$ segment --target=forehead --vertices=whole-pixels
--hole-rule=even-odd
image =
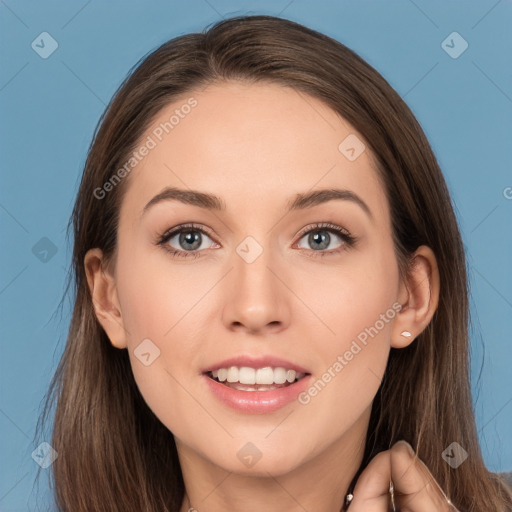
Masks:
[[[141,139],[141,143],[151,140],[151,148],[130,173],[128,188],[122,205],[140,213],[147,201],[165,187],[172,186],[207,191],[226,198],[226,202],[235,206],[247,205],[248,195],[254,199],[253,209],[265,209],[271,202],[279,207],[294,194],[317,188],[342,187],[364,195],[377,211],[385,208],[385,200],[373,157],[368,148],[364,149],[362,136],[345,120],[321,101],[289,87],[266,83],[249,84],[236,82],[226,82],[208,86],[206,89],[193,91],[172,102],[159,112]],[[354,160],[347,158],[347,145],[362,153]]]

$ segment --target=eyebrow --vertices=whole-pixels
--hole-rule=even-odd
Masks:
[[[298,193],[289,200],[286,205],[287,211],[293,211],[307,209],[324,203],[333,200],[346,200],[358,205],[373,221],[373,216],[371,211],[367,204],[356,194],[350,190],[334,188],[317,190],[304,193]],[[218,211],[226,211],[226,205],[222,198],[213,194],[192,190],[179,189],[175,187],[166,187],[146,204],[141,214],[141,217],[154,205],[163,201],[167,201],[174,200],[189,205],[197,206],[204,209]]]

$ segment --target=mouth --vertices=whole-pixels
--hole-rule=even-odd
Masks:
[[[241,358],[228,360],[209,368],[205,368],[202,373],[207,388],[218,401],[242,414],[270,414],[294,402],[312,381],[313,377],[306,369],[282,359],[272,358],[251,359],[245,357]]]
[[[279,367],[265,367],[256,369],[247,367],[233,367],[222,368],[212,371],[208,371],[203,374],[218,383],[235,390],[252,392],[259,391],[269,391],[289,387],[311,374],[304,372],[297,372],[296,370]]]

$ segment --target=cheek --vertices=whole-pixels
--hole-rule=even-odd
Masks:
[[[337,282],[332,281],[324,290],[332,300],[326,301],[321,317],[330,330],[321,327],[324,334],[317,337],[315,366],[316,370],[315,379],[298,401],[306,412],[307,417],[314,418],[314,425],[337,425],[338,432],[344,432],[357,422],[371,407],[372,402],[379,388],[386,367],[389,354],[391,329],[396,313],[392,306],[396,297],[393,293],[394,287],[388,278],[392,273],[381,272],[378,267],[374,267],[376,271],[347,274],[344,280]],[[300,427],[306,430],[304,436],[313,435],[308,429],[314,429],[313,425],[306,422]],[[329,440],[331,434],[326,433],[325,442]]]
[[[167,410],[169,405],[168,397],[172,396],[176,406],[181,401],[186,402],[187,398],[178,382],[184,382],[189,378],[190,362],[200,351],[198,345],[202,339],[193,319],[201,314],[202,303],[201,298],[210,286],[204,276],[193,270],[191,265],[175,265],[174,270],[161,250],[154,249],[150,251],[126,246],[118,259],[117,273],[119,298],[122,308],[123,323],[127,332],[129,353],[134,376],[144,397],[153,410]],[[141,360],[143,353],[150,353],[145,362],[152,361],[146,367]],[[169,393],[162,393],[164,389]]]
[[[316,315],[309,315],[317,326],[319,338],[327,340],[324,345],[330,353],[340,350],[349,345],[351,340],[358,339],[364,343],[366,333],[371,330],[373,338],[382,340],[389,336],[390,331],[395,312],[392,306],[396,300],[398,289],[398,269],[391,250],[387,251],[377,250],[370,252],[353,253],[339,266],[324,267],[318,266],[314,279],[304,280],[297,284],[298,295],[305,298],[308,305]],[[377,328],[377,334],[373,328]]]
[[[320,382],[318,388],[322,390],[323,399],[330,401],[336,409],[336,404],[350,404],[354,411],[369,404],[378,388],[386,367],[390,346],[390,339],[393,323],[396,316],[396,299],[398,287],[398,271],[392,252],[374,251],[378,256],[362,254],[360,258],[351,257],[350,264],[335,270],[331,269],[319,282],[323,284],[317,288],[313,296],[317,299],[312,309],[319,312],[318,316],[322,321],[314,321],[317,326],[316,345],[316,367],[319,371]],[[323,383],[330,391],[324,392]]]
[[[117,273],[119,297],[122,308],[123,321],[128,335],[128,349],[133,374],[138,387],[147,405],[165,426],[170,430],[179,432],[184,429],[183,424],[194,419],[195,414],[200,415],[200,410],[191,399],[187,385],[190,377],[190,360],[198,350],[191,329],[191,320],[194,316],[194,306],[201,297],[198,277],[191,279],[192,271],[186,270],[186,265],[178,266],[178,270],[170,271],[171,267],[162,256],[146,251],[127,248],[123,254],[128,256],[119,257]],[[143,353],[150,353],[144,362]]]
[[[171,337],[174,331],[181,326],[187,315],[204,293],[204,287],[200,284],[204,280],[198,272],[193,270],[193,266],[182,264],[171,265],[162,248],[140,249],[133,247],[126,247],[118,261],[118,286],[122,308],[124,322],[132,344],[141,339],[153,337],[164,342]]]

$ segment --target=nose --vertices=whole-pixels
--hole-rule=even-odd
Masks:
[[[289,305],[290,291],[283,283],[286,279],[277,260],[271,257],[270,250],[264,250],[254,261],[244,256],[243,252],[233,254],[233,270],[227,275],[223,295],[224,305],[222,313],[224,325],[231,331],[245,331],[252,334],[266,333],[270,332],[276,333],[284,329],[288,326],[290,315]]]

